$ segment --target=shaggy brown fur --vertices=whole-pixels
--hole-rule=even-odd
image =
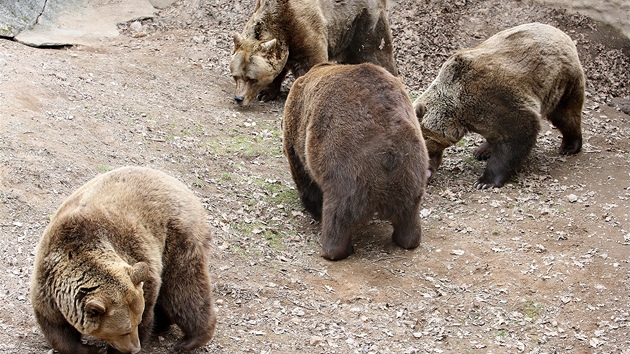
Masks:
[[[194,194],[176,179],[158,171],[146,168],[124,167],[98,176],[77,190],[62,204],[39,242],[31,285],[31,298],[36,318],[46,338],[57,351],[63,354],[91,354],[100,352],[98,348],[81,343],[82,333],[105,341],[119,352],[136,354],[155,326],[164,329],[174,322],[184,332],[184,337],[174,345],[176,350],[188,351],[203,345],[212,338],[216,321],[212,299],[208,265],[208,254],[211,237],[203,207]]]
[[[241,105],[246,105],[258,96],[263,101],[275,99],[280,91],[282,83],[289,70],[297,77],[304,75],[310,68],[319,63],[333,61],[350,64],[368,62],[383,66],[394,75],[398,73],[393,56],[392,37],[388,22],[386,0],[258,0],[254,11],[241,34],[234,34],[234,48],[230,65],[232,75],[236,83],[235,100]]]
[[[457,52],[448,59],[431,85],[414,103],[418,118],[422,120],[421,124],[430,158],[430,168],[433,173],[441,163],[443,150],[447,147],[456,143],[468,132],[477,132],[487,140],[473,155],[480,160],[488,160],[484,173],[475,184],[477,188],[501,187],[516,170],[535,144],[541,117],[546,117],[563,135],[560,154],[574,154],[580,151],[582,143],[581,126],[582,108],[584,100],[585,79],[575,46],[570,37],[554,27],[538,23],[531,23],[518,26],[498,33],[474,48]]]
[[[292,174],[304,206],[314,217],[322,219],[322,239],[323,257],[332,260],[344,259],[353,252],[352,237],[357,227],[378,212],[378,217],[393,222],[393,241],[405,249],[419,246],[421,235],[419,207],[425,189],[428,160],[419,125],[407,94],[400,81],[381,67],[366,63],[357,65],[320,64],[296,81],[291,89],[286,102],[283,122],[284,150],[289,162]]]

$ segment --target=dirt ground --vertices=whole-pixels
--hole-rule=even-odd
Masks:
[[[499,30],[527,22],[540,21],[559,27],[575,39],[588,80],[583,122],[584,148],[577,156],[559,156],[560,134],[545,122],[536,146],[522,170],[504,188],[478,191],[472,185],[485,166],[471,156],[481,139],[472,134],[446,152],[444,163],[427,189],[421,213],[424,232],[421,247],[407,252],[391,243],[389,224],[374,219],[355,240],[356,253],[344,261],[328,262],[319,256],[320,226],[301,208],[281,147],[281,117],[288,84],[281,100],[240,109],[232,102],[233,85],[228,68],[233,32],[240,31],[253,10],[254,0],[199,0],[178,2],[151,19],[120,25],[121,36],[85,46],[39,50],[0,38],[0,353],[51,353],[32,315],[28,287],[37,241],[58,205],[75,189],[98,174],[123,165],[142,165],[164,170],[185,182],[203,200],[215,237],[212,270],[219,321],[215,338],[197,353],[630,353],[630,115],[630,75],[630,43],[613,31],[584,17],[518,1],[481,0],[453,1],[398,0],[391,12],[396,57],[403,81],[413,99],[427,87],[450,52],[478,43]],[[175,328],[146,345],[142,353],[169,353],[180,332]]]

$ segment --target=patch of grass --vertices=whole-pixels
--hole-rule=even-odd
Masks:
[[[218,139],[207,140],[201,144],[208,152],[221,156],[236,154],[246,159],[252,159],[261,156],[266,156],[271,157],[283,154],[281,143],[282,131],[272,123],[266,122],[262,122],[256,126],[254,131],[249,130],[245,131],[239,128],[232,128],[229,132],[229,137]]]
[[[195,177],[195,181],[193,183],[196,187],[201,188],[205,185],[204,181],[200,178],[199,177]]]
[[[247,256],[249,252],[246,250],[237,245],[230,245],[229,249],[233,252],[236,253],[243,254],[241,255]]]
[[[278,207],[286,212],[295,209],[300,209],[300,202],[299,195],[296,189],[282,183],[280,181],[260,178],[256,178],[252,181],[259,193],[263,194],[262,198],[259,197],[252,200],[253,204],[263,203],[261,204],[271,207]]]
[[[463,137],[463,138],[459,140],[456,144],[457,147],[465,147],[468,141],[469,140],[465,137]]]
[[[112,168],[108,166],[100,164],[96,166],[97,170],[98,170],[102,173],[105,173],[112,170]]]
[[[237,154],[245,158],[252,159],[259,156],[274,156],[281,153],[280,149],[274,146],[271,146],[262,139],[258,137],[247,134],[241,134],[229,137],[228,139],[206,141],[205,147],[209,152],[220,156],[233,154]]]
[[[247,223],[243,222],[241,223],[234,223],[231,225],[232,229],[238,232],[242,233],[246,236],[256,239],[264,239],[268,241],[270,247],[279,250],[284,250],[283,235],[275,230],[269,228],[261,222],[257,222]]]
[[[284,185],[280,183],[267,180],[262,180],[258,186],[264,190],[266,194],[265,201],[274,206],[280,205],[289,206],[293,206],[295,207],[299,205],[299,196],[297,190]]]
[[[521,305],[520,311],[526,316],[531,319],[533,319],[539,315],[540,313],[544,308],[541,304],[533,301],[527,301]]]

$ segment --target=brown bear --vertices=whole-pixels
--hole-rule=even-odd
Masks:
[[[456,52],[443,64],[437,77],[414,103],[429,153],[431,174],[435,172],[441,162],[444,149],[456,143],[468,132],[476,132],[487,140],[475,151],[474,156],[480,160],[488,160],[484,173],[475,183],[476,188],[501,187],[508,180],[535,145],[541,117],[546,117],[563,135],[560,154],[574,154],[580,151],[582,143],[581,120],[585,86],[585,79],[576,48],[570,37],[558,29],[541,23],[529,23],[505,30],[496,34],[474,48]]]
[[[393,228],[392,240],[403,248],[414,248],[419,245],[421,236],[419,209],[427,178],[428,158],[420,128],[411,102],[400,80],[381,67],[368,63],[349,65],[324,63],[314,67],[304,76],[296,80],[290,91],[286,102],[283,121],[284,151],[288,159],[292,175],[304,207],[317,219],[322,219],[322,256],[331,260],[343,259],[353,253],[352,236],[360,225],[377,213],[379,218],[391,221]]]
[[[234,46],[230,66],[230,71],[236,83],[235,100],[239,105],[244,106],[257,97],[264,101],[275,99],[280,91],[282,83],[289,70],[297,77],[304,75],[314,65],[322,62],[333,61],[352,64],[368,62],[383,66],[394,75],[398,74],[393,55],[392,37],[387,17],[387,0],[353,0],[331,1],[295,0],[258,0],[253,13],[242,33],[234,35]]]
[[[137,353],[154,329],[166,330],[173,322],[183,331],[184,337],[174,345],[175,350],[188,351],[206,344],[213,336],[216,320],[212,299],[208,255],[211,239],[204,209],[200,202],[184,184],[162,172],[147,168],[123,167],[98,176],[85,184],[65,200],[44,232],[39,243],[31,283],[31,299],[35,316],[43,333],[54,349],[63,354],[91,354],[103,352],[97,347],[81,343],[82,333],[103,340],[110,345],[109,352]]]

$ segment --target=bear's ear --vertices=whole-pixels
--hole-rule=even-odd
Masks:
[[[138,262],[131,267],[127,270],[129,275],[132,282],[136,286],[145,281],[146,281],[149,276],[149,267],[147,263],[143,262]]]
[[[416,116],[419,121],[422,121],[422,119],[426,112],[426,108],[423,104],[419,103],[416,103],[414,109],[415,107],[415,110]]]
[[[234,43],[235,48],[240,47],[243,41],[243,40],[242,36],[238,33],[235,33],[233,37]]]
[[[105,313],[106,309],[105,303],[100,299],[98,298],[90,298],[86,303],[84,307],[84,311],[87,315],[91,317],[95,317]]]
[[[268,41],[261,44],[261,50],[267,53],[271,52],[276,46],[277,42],[277,39],[274,38],[274,39]]]

